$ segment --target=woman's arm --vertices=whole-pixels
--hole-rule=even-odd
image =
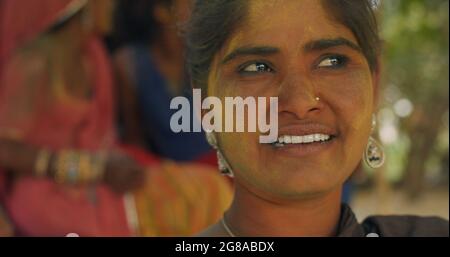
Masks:
[[[35,148],[19,142],[19,141],[8,139],[0,139],[0,167],[5,169],[14,171],[16,175],[33,175],[34,167],[36,159],[39,151]]]
[[[6,139],[0,139],[0,167],[13,172],[18,176],[43,176],[51,179],[55,179],[62,183],[99,183],[104,182],[114,191],[120,193],[126,192],[134,189],[140,187],[143,180],[144,173],[143,168],[127,155],[118,150],[110,152],[104,157],[103,164],[99,162],[101,157],[99,153],[90,153],[83,151],[71,150],[67,150],[56,152],[50,152],[18,141]],[[67,162],[71,162],[72,166],[77,173],[70,173]],[[90,174],[90,172],[101,172],[101,174]],[[46,159],[43,164],[42,166],[42,159]],[[45,151],[44,155],[48,155],[43,157],[43,151]],[[103,165],[103,168],[98,166]],[[94,170],[101,169],[102,171]],[[72,157],[68,156],[70,153]]]

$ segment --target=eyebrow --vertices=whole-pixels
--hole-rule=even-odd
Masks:
[[[258,46],[256,47],[241,47],[236,49],[229,54],[223,59],[221,63],[225,64],[238,57],[243,56],[254,55],[258,55],[265,56],[275,54],[281,51],[277,48],[276,47],[264,46]]]
[[[315,51],[326,50],[326,49],[335,47],[344,46],[349,47],[359,52],[362,52],[362,50],[358,45],[347,39],[343,38],[336,38],[332,39],[323,39],[312,41],[307,43],[303,48],[305,52]]]
[[[317,51],[324,50],[335,47],[344,46],[348,47],[359,52],[362,52],[361,48],[356,44],[349,40],[344,38],[335,38],[333,39],[324,39],[316,40],[306,43],[303,48],[305,52]],[[221,62],[222,65],[227,63],[240,56],[257,55],[263,56],[272,55],[280,52],[279,48],[268,46],[259,46],[251,47],[245,46],[247,47],[240,47],[234,50],[225,57]]]

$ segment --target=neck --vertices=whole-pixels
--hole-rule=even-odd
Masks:
[[[151,49],[152,55],[157,66],[159,70],[168,82],[168,86],[170,91],[175,95],[181,94],[182,86],[183,84],[181,82],[184,78],[184,53],[183,46],[180,39],[176,33],[174,29],[170,29],[163,30],[159,39],[151,45]]]
[[[237,183],[236,187],[234,200],[230,208],[225,215],[226,221],[233,233],[238,236],[333,236],[337,233],[337,228],[340,217],[341,203],[341,189],[339,188],[331,192],[322,195],[301,200],[289,204],[285,203],[281,204],[261,198]]]
[[[151,48],[152,53],[157,57],[169,63],[176,64],[183,64],[184,47],[181,40],[177,34],[175,29],[171,28],[162,28],[161,32],[156,41],[152,43]]]
[[[81,23],[77,20],[75,20],[70,22],[60,31],[51,36],[52,44],[51,54],[55,61],[60,62],[59,64],[63,66],[76,63],[76,66],[81,66],[76,62],[82,59],[81,53],[85,42],[86,36],[85,32],[83,31]]]

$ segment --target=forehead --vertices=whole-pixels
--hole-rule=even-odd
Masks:
[[[226,53],[239,46],[254,45],[268,45],[278,47],[282,50],[295,48],[300,49],[305,44],[311,41],[322,39],[339,38],[345,38],[357,44],[357,41],[353,33],[346,27],[337,21],[332,14],[326,11],[320,0],[248,0],[248,11],[246,19],[239,26],[229,40],[222,52]]]

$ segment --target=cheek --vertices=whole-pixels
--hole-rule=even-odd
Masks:
[[[344,131],[355,130],[357,131],[362,130],[370,124],[371,115],[374,111],[374,91],[370,74],[365,71],[356,71],[334,78],[327,78],[321,81],[320,87],[323,98],[336,117],[338,126]]]
[[[218,133],[218,140],[222,151],[234,171],[241,174],[236,175],[245,177],[251,173],[259,170],[261,156],[259,145],[259,134],[256,132],[247,132],[248,124],[248,119],[255,119],[256,123],[256,129],[258,130],[258,124],[255,117],[249,117],[246,108],[244,117],[239,117],[244,119],[243,122],[245,125],[245,132],[226,132]],[[237,81],[222,78],[219,73],[214,81],[210,80],[208,91],[208,96],[215,96],[220,98],[222,105],[222,128],[225,128],[225,123],[230,122],[234,124],[234,129],[236,129],[236,109],[234,111],[232,120],[226,120],[225,109],[226,111],[225,101],[225,97],[241,97],[245,99],[246,97],[263,96],[250,87],[245,87]],[[248,160],[260,160],[258,161],[250,161]],[[247,174],[242,174],[243,171]],[[258,105],[256,104],[256,110]]]
[[[254,141],[251,134],[245,133],[220,133],[219,137],[219,142],[221,150],[234,173],[236,181],[248,185],[252,185],[259,184],[260,179],[265,180],[261,178],[259,173],[261,170],[260,166],[264,160],[260,158],[260,154],[255,146]]]
[[[322,85],[324,98],[335,118],[340,134],[342,158],[342,164],[350,171],[361,158],[371,130],[371,118],[374,110],[373,93],[373,87],[371,77],[369,72],[354,72],[338,79],[327,81]]]

